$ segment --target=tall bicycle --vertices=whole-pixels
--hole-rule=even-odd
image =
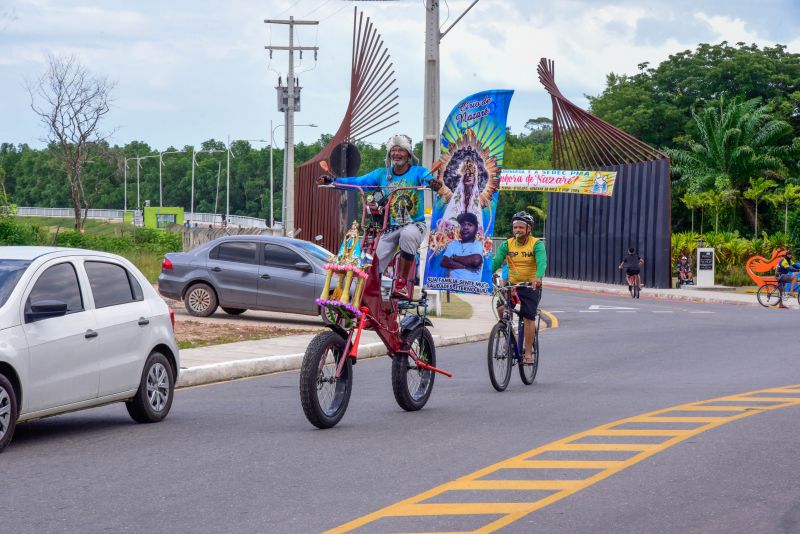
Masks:
[[[524,347],[524,321],[517,306],[520,302],[516,292],[518,287],[531,287],[531,283],[522,283],[504,286],[496,279],[494,283],[495,296],[504,306],[503,314],[492,330],[489,337],[487,359],[490,380],[494,388],[501,392],[505,390],[509,383],[513,366],[518,366],[520,377],[523,383],[527,385],[533,384],[538,370],[540,350],[539,339],[539,328],[541,316],[538,310],[534,322],[535,328],[531,363],[523,363]]]
[[[451,373],[437,368],[435,345],[428,327],[433,325],[427,315],[427,297],[424,289],[418,299],[400,299],[383,290],[378,262],[374,261],[376,248],[389,223],[391,199],[395,193],[424,187],[396,188],[384,196],[380,187],[365,187],[336,183],[335,188],[352,190],[360,193],[362,201],[361,226],[356,221],[344,238],[338,254],[325,265],[327,276],[321,296],[317,301],[326,319],[327,332],[322,332],[312,339],[305,353],[300,373],[300,400],[306,419],[320,429],[333,427],[341,420],[348,406],[353,384],[353,367],[356,363],[361,333],[365,330],[373,330],[385,345],[392,360],[391,379],[394,396],[399,406],[407,411],[421,410],[430,398],[436,373],[451,377]],[[329,165],[324,161],[319,163],[325,172],[329,172]],[[409,295],[414,295],[412,286]]]

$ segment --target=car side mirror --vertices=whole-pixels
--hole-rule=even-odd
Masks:
[[[294,269],[306,272],[312,272],[313,270],[312,266],[309,263],[305,262],[298,262],[294,264]]]
[[[49,318],[64,316],[68,309],[68,304],[64,302],[55,300],[44,300],[31,303],[30,310],[24,314],[26,322],[33,322]]]

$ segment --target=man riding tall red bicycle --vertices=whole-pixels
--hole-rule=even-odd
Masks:
[[[399,258],[392,293],[394,298],[410,299],[409,289],[416,274],[416,257],[427,230],[424,214],[424,192],[420,189],[406,189],[393,194],[388,208],[390,213],[389,226],[382,236],[375,252],[380,273],[387,268],[399,247]],[[387,141],[386,167],[376,169],[362,176],[337,178],[325,177],[323,181],[329,183],[367,187],[381,187],[385,199],[394,189],[428,187],[437,192],[443,183],[432,176],[428,170],[421,166],[413,152],[412,140],[408,135],[396,134]]]

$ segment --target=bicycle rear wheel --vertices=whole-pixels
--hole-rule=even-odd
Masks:
[[[757,292],[757,299],[760,304],[765,307],[775,306],[780,304],[782,296],[778,284],[767,283],[760,287]]]
[[[421,409],[427,402],[432,391],[436,372],[419,367],[409,354],[401,353],[392,354],[392,384],[394,396],[399,406],[407,411],[416,411]],[[435,345],[428,329],[424,327],[418,327],[408,339],[412,349],[419,360],[431,366],[436,367]]]
[[[488,346],[487,362],[490,380],[493,386],[496,390],[501,392],[506,389],[510,380],[513,354],[511,352],[512,348],[510,344],[511,340],[507,325],[502,322],[498,322],[491,331]]]
[[[540,351],[539,334],[539,323],[540,317],[537,315],[535,327],[534,339],[532,349],[532,364],[525,364],[520,361],[519,369],[520,377],[523,383],[527,385],[532,385],[535,379],[538,369]]]

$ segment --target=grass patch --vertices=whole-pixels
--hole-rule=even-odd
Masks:
[[[472,318],[473,310],[471,305],[454,293],[450,293],[450,301],[448,304],[446,295],[443,292],[442,297],[442,313],[441,318],[450,319],[467,319]]]
[[[176,321],[175,326],[175,334],[179,349],[187,349],[245,341],[268,339],[278,337],[314,333],[322,329],[313,329],[289,328],[269,326],[240,325],[225,323],[210,323],[195,321]]]

